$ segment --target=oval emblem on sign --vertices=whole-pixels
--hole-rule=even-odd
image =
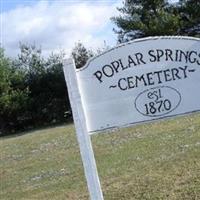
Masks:
[[[157,87],[149,89],[144,91],[138,95],[135,101],[135,106],[138,112],[139,112],[143,115],[151,117],[158,117],[163,116],[173,111],[180,105],[181,99],[181,94],[175,89],[171,87],[165,86],[160,86],[162,87]]]

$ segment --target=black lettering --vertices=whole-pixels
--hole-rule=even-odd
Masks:
[[[169,73],[171,71],[168,69],[163,71],[166,83],[167,82],[172,80],[172,77],[170,80],[170,76],[171,77]]]
[[[157,61],[159,62],[161,58],[162,58],[164,54],[163,50],[157,49]]]
[[[156,60],[156,56],[152,53],[154,53],[154,50],[151,50],[147,53],[149,54],[151,58],[150,57],[150,62],[155,62]]]
[[[193,53],[194,54],[197,56],[197,52],[193,51],[190,52],[188,58],[189,56],[189,61],[190,63],[194,63],[197,62],[196,56],[195,59],[193,56],[193,59],[191,58]]]
[[[144,74],[142,75],[139,77],[140,76],[135,76],[136,80],[135,79],[136,85],[137,88],[139,83],[139,82],[143,82],[145,87],[146,85],[147,87],[147,84],[144,77]]]
[[[179,50],[180,53],[179,58],[179,62],[183,61],[184,60],[186,64],[187,62],[188,64],[188,51],[186,52],[182,52],[184,51]],[[183,58],[184,56],[184,59]]]
[[[101,71],[97,71],[93,74],[100,82],[101,84],[102,81],[102,72]]]
[[[128,67],[131,67],[131,64],[134,64],[135,67],[137,65],[134,61],[130,55],[128,57]]]
[[[143,54],[141,53],[137,53],[135,54],[137,61],[138,65],[142,64],[140,63],[146,64],[146,63],[143,59]]]
[[[198,57],[199,55],[199,60],[197,60],[197,64],[200,65],[200,52],[199,54]]]
[[[114,71],[112,67],[109,65],[105,65],[102,69],[103,72],[105,76],[110,77],[112,77],[114,75]]]
[[[183,67],[185,68],[179,67],[179,69],[183,71],[184,75],[184,78],[187,78],[187,70],[188,66]]]
[[[152,77],[153,73],[151,72],[146,74],[148,82],[148,85],[154,85],[155,84]]]
[[[179,71],[179,70],[175,68],[173,68],[171,69],[173,80],[180,79],[182,78],[179,76],[178,77]]]
[[[122,70],[124,70],[128,68],[128,66],[125,67],[123,64],[121,59],[118,60],[122,68]]]
[[[179,55],[179,50],[176,50],[176,55],[175,60],[177,63]]]
[[[173,56],[173,51],[169,49],[166,49],[165,51],[166,61],[170,60],[173,61],[172,54]]]
[[[133,80],[132,82],[133,77],[127,77],[128,87],[130,89],[135,87]]]
[[[112,67],[114,68],[117,73],[118,71],[118,70],[120,66],[120,65],[118,61],[115,61],[111,62]]]
[[[119,79],[118,83],[118,87],[122,90],[127,90],[128,87],[123,85],[123,83],[124,81],[126,86],[127,80],[126,82],[126,78],[122,78],[120,79]],[[124,86],[124,87],[123,88],[123,86]]]
[[[162,69],[161,71],[155,71],[154,74],[156,74],[158,79],[158,84],[161,84],[162,83],[160,75],[162,73]]]

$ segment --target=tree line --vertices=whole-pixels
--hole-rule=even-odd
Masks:
[[[66,87],[62,66],[62,61],[65,53],[53,54],[53,53],[46,58],[42,57],[42,50],[34,45],[30,45],[21,43],[19,47],[20,52],[17,58],[13,59],[6,56],[3,48],[0,48],[0,135],[13,133],[20,130],[30,129],[41,126],[65,122],[71,119],[71,110]],[[128,0],[123,2],[122,8],[117,8],[122,15],[116,16],[111,19],[117,27],[114,31],[117,36],[117,42],[120,43],[147,36],[172,35],[182,35],[200,37],[200,0],[180,0],[177,4],[172,4],[165,0]],[[77,68],[84,66],[87,60],[98,53],[108,48],[100,49],[96,52],[86,49],[81,43],[77,43],[73,49],[71,55],[73,56]]]
[[[60,52],[59,54],[52,54],[46,58],[42,57],[42,50],[34,45],[20,44],[20,52],[17,58],[13,59],[6,57],[3,48],[0,48],[0,135],[4,134],[13,133],[19,130],[24,130],[42,126],[66,122],[66,121],[71,119],[71,114],[70,103],[68,97],[67,90],[62,67],[64,53]],[[88,50],[79,42],[73,49],[72,54],[75,59],[77,68],[83,66],[89,58],[93,55],[92,51]]]

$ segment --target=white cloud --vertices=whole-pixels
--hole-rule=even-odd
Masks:
[[[21,6],[1,14],[2,40],[2,44],[5,48],[8,55],[15,56],[19,51],[19,41],[27,43],[34,43],[37,45],[41,45],[44,53],[47,54],[53,51],[55,52],[61,49],[65,49],[68,54],[76,42],[81,41],[88,47],[96,48],[102,46],[104,41],[111,45],[115,43],[116,37],[112,30],[113,26],[110,21],[110,17],[116,15],[116,7],[119,3],[111,3],[105,2],[91,3],[84,2],[68,3],[65,1],[59,1],[51,3],[46,1],[41,1],[31,7],[29,6]]]

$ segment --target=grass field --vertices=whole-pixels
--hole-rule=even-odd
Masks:
[[[196,114],[191,116],[178,118],[160,122],[136,126],[132,128],[122,129],[119,131],[107,134],[98,134],[92,136],[92,141],[105,200],[127,200],[131,199],[146,200],[200,200],[200,114]],[[0,167],[0,187],[1,191],[0,196],[0,200],[30,200],[34,199],[39,200],[84,200],[89,199],[78,146],[73,125],[65,125],[58,127],[34,131],[21,134],[16,136],[0,138],[0,150],[1,154]]]

